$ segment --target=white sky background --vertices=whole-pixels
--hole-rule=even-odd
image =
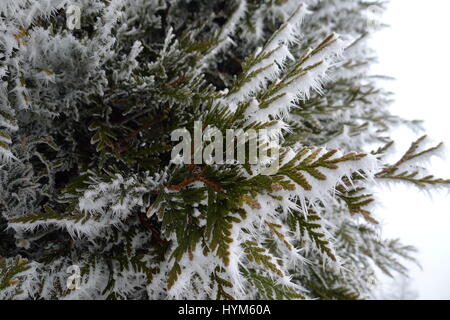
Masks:
[[[391,109],[393,113],[408,119],[420,119],[425,121],[424,125],[427,135],[436,142],[445,141],[448,149],[450,148],[450,0],[392,0],[382,20],[391,26],[373,37],[371,46],[377,50],[380,63],[372,69],[374,73],[392,76],[397,80],[381,84],[394,92],[396,101]],[[412,268],[412,287],[419,295],[419,299],[450,299],[450,196],[448,192],[440,192],[431,198],[411,187],[394,185],[389,189],[385,187],[379,195],[384,205],[376,211],[384,226],[382,236],[400,238],[405,243],[413,245],[419,249],[418,257],[423,269]],[[432,173],[444,178],[450,178],[450,153],[445,160],[433,158],[429,166]],[[404,151],[417,136],[407,129],[397,131],[394,136],[399,153]]]

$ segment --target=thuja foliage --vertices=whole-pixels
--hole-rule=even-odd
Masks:
[[[399,124],[414,125],[389,114],[390,94],[377,86],[377,79],[368,73],[375,56],[366,43],[367,35],[379,28],[370,14],[384,7],[381,2],[360,0],[258,0],[46,0],[1,0],[0,13],[0,298],[5,299],[354,299],[372,298],[377,269],[390,275],[407,272],[401,261],[412,258],[413,249],[394,240],[381,239],[376,219],[371,212],[377,201],[374,193],[377,183],[406,182],[425,190],[448,185],[450,181],[430,176],[420,164],[442,147],[426,149],[424,137],[414,143],[404,156],[392,164],[384,159],[393,152],[390,129]],[[278,140],[280,169],[270,176],[261,173],[274,160],[272,152],[260,164],[240,163],[186,165],[171,157],[171,132],[182,127],[192,131],[195,122],[222,130],[268,129]],[[66,24],[66,6],[77,5],[81,10],[81,29],[70,30]],[[72,265],[80,268],[79,286],[67,286]]]

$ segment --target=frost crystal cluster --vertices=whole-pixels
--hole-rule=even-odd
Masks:
[[[423,189],[446,186],[450,181],[431,177],[422,166],[423,160],[439,151],[442,146],[427,148],[425,137],[413,143],[405,155],[392,163],[385,160],[393,148],[389,129],[399,124],[410,124],[388,113],[391,95],[377,86],[377,78],[369,74],[374,55],[365,39],[379,27],[369,13],[383,4],[360,0],[192,0],[0,0],[0,299],[361,299],[373,297],[377,269],[391,275],[406,272],[401,259],[410,259],[413,249],[394,240],[381,239],[377,220],[371,212],[376,201],[374,190],[379,183],[406,182]],[[175,144],[170,133],[183,127],[191,131],[198,120],[206,131],[210,126],[220,130],[267,130],[276,140],[277,159],[271,152],[259,163],[183,164],[170,157]],[[279,169],[271,175],[262,174],[273,161],[279,161]],[[79,25],[67,26],[73,11],[81,13]],[[232,145],[236,150],[254,142],[248,137]],[[261,150],[269,145],[260,141]]]

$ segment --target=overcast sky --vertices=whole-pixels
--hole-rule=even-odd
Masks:
[[[384,14],[384,21],[391,26],[372,38],[372,46],[377,50],[380,63],[374,68],[374,72],[395,77],[396,81],[384,85],[396,93],[396,101],[392,107],[393,113],[408,119],[424,119],[427,134],[436,142],[445,141],[450,150],[450,34],[450,0],[391,0],[388,11]],[[409,187],[403,186],[396,186],[382,191],[383,207],[376,210],[384,225],[384,236],[399,237],[406,243],[416,246],[419,250],[418,256],[423,269],[412,268],[412,288],[418,292],[420,299],[450,299],[450,197],[448,192],[443,192],[431,198]],[[450,154],[446,154],[448,160],[433,159],[430,166],[431,172],[450,179]],[[407,130],[399,130],[394,137],[398,144],[399,152],[405,150],[416,135]]]

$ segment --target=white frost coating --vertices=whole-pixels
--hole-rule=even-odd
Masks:
[[[286,44],[281,44],[275,49],[269,57],[254,65],[250,68],[247,74],[258,71],[259,73],[241,86],[238,91],[230,94],[223,100],[223,104],[228,105],[232,111],[236,110],[239,103],[244,101],[266,86],[267,82],[278,77],[282,70],[280,66],[284,64],[285,60],[292,57]]]
[[[102,296],[102,292],[107,285],[109,280],[107,266],[99,264],[95,264],[93,268],[90,268],[89,273],[85,276],[82,279],[80,288],[76,290],[72,290],[71,293],[64,297],[63,296],[63,300],[92,300],[97,299]]]
[[[39,289],[39,281],[38,277],[40,264],[36,262],[28,262],[27,265],[28,269],[22,272],[15,274],[10,280],[10,285],[0,290],[0,300],[29,300],[31,295],[33,298],[33,293],[37,293]],[[21,257],[19,261],[23,263],[25,260],[21,261],[22,259]],[[8,260],[13,262],[13,259]]]
[[[297,100],[308,100],[312,90],[321,93],[322,82],[327,79],[327,73],[335,58],[340,56],[345,46],[345,42],[339,40],[337,35],[333,34],[330,40],[331,44],[315,54],[306,57],[305,63],[305,67],[314,66],[313,68],[298,75],[291,77],[287,77],[281,81],[287,84],[273,94],[274,97],[280,96],[263,109],[257,110],[254,106],[251,110],[255,112],[248,112],[250,115],[249,122],[256,121],[264,122],[269,121],[270,117],[276,117],[283,118],[289,115],[290,108],[294,106]],[[256,106],[256,103],[251,104]]]
[[[280,43],[289,44],[295,43],[300,35],[300,27],[304,17],[311,12],[307,10],[307,6],[303,3],[301,3],[286,22],[274,35],[265,46],[264,52],[269,52],[275,49]]]
[[[288,0],[283,2],[281,5],[271,7],[270,9],[274,14],[276,16],[280,17],[284,20],[287,20],[298,7],[298,0]],[[314,4],[315,0],[304,0],[303,3],[307,5],[311,5]]]
[[[242,245],[245,241],[264,241],[260,238],[262,229],[266,229],[266,234],[270,236],[271,232],[267,227],[266,223],[274,223],[282,225],[276,213],[280,203],[274,202],[272,197],[265,195],[260,195],[255,199],[261,207],[256,209],[247,205],[243,206],[247,212],[247,218],[240,223],[234,224],[231,233],[233,241],[230,245],[230,265],[226,267],[227,273],[234,284],[233,293],[236,297],[241,297],[246,282],[239,270],[251,266],[243,254]],[[378,166],[377,159],[369,155],[360,160],[340,163],[337,170],[323,170],[327,177],[326,181],[314,182],[314,178],[309,176],[309,180],[313,187],[311,191],[305,191],[300,185],[293,191],[280,191],[277,195],[282,195],[284,200],[281,204],[283,209],[281,212],[286,215],[293,211],[302,210],[306,213],[316,201],[332,204],[334,200],[334,189],[344,176],[350,179],[352,173],[358,170],[364,170],[368,176],[376,172]],[[284,241],[275,237],[278,249],[283,251],[283,257],[288,257],[284,266],[278,266],[284,274],[288,274],[289,267],[297,266],[310,262],[302,255],[314,249],[310,244],[301,250],[286,246],[285,242],[294,243],[295,235],[290,233],[283,226],[279,231],[285,235]],[[189,297],[189,291],[188,280],[193,269],[183,271],[179,281],[170,291],[171,297]],[[201,270],[209,265],[213,265],[214,258],[210,257],[197,258],[197,249],[194,253],[195,260]],[[303,291],[303,289],[292,282],[288,275],[277,279],[280,283]],[[334,263],[329,260],[325,254],[320,253],[330,266],[338,271],[342,263],[339,259]],[[297,154],[293,151],[285,158],[285,164]],[[324,225],[323,229],[329,241],[333,238]],[[303,206],[299,208],[293,200],[299,199]],[[336,153],[332,159],[342,157],[343,153]],[[324,154],[328,151],[323,149],[317,157]],[[311,150],[303,159],[309,156],[315,150]],[[306,198],[309,202],[309,206],[306,205]],[[194,271],[200,270],[195,266]],[[330,249],[334,255],[334,249]]]
[[[33,2],[35,1],[23,0],[2,0],[0,3],[0,13],[3,13],[7,16],[12,16],[20,22],[24,27],[29,27],[37,17],[47,17],[54,13],[65,6],[71,1],[67,0],[44,0]]]
[[[320,181],[311,176],[306,172],[302,172],[307,178],[312,187],[311,190],[306,190],[300,186],[297,186],[296,190],[292,195],[293,197],[297,197],[304,202],[307,198],[310,203],[317,201],[328,203],[329,197],[334,194],[334,189],[339,182],[345,177],[350,181],[353,173],[362,170],[370,179],[379,169],[379,163],[376,157],[372,155],[367,155],[363,158],[356,161],[347,161],[339,163],[338,169],[319,168],[326,175],[327,179],[323,181]],[[289,162],[295,157],[296,153],[292,152],[286,156],[282,165]],[[344,154],[339,150],[330,160],[336,159],[342,157]],[[329,151],[323,148],[317,157],[317,159]],[[299,162],[308,157],[315,150],[310,150]],[[306,206],[303,211],[307,212]]]
[[[12,161],[13,160],[17,160],[17,159],[11,151],[0,147],[0,163],[8,163]]]

